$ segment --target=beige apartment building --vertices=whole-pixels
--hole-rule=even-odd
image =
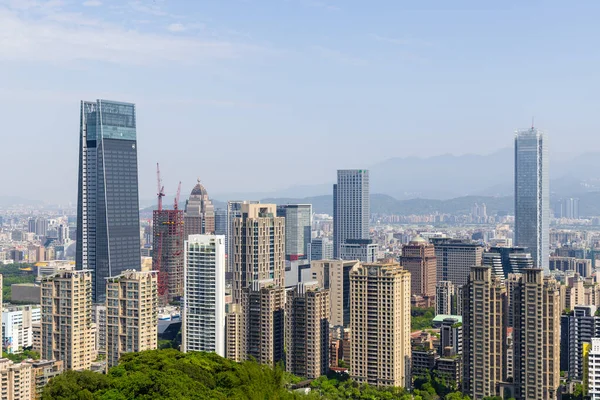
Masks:
[[[411,278],[409,272],[401,268],[397,262],[356,265],[350,273],[350,287],[351,377],[359,383],[381,386],[409,387],[411,383],[410,367],[411,363],[411,352],[410,335],[411,323],[410,284]]]
[[[311,262],[310,275],[311,273],[311,280],[317,281],[319,286],[330,291],[330,324],[333,326],[349,326],[350,322],[350,272],[354,267],[360,265],[359,261],[329,260],[319,260]]]
[[[120,358],[125,353],[157,349],[157,332],[158,316],[157,312],[158,302],[157,271],[141,272],[128,269],[118,276],[107,278],[106,291],[106,344],[107,366],[111,367],[117,365]]]
[[[43,359],[63,361],[65,370],[85,370],[91,367],[94,343],[91,314],[92,310],[91,299],[92,295],[91,280],[91,270],[79,270],[77,271],[62,271],[54,275],[43,277],[41,284],[42,295],[41,314],[41,355]]]
[[[29,360],[25,362],[31,365],[31,399],[36,400],[41,399],[41,396],[43,389],[51,379],[63,373],[64,368],[62,361],[46,360]]]
[[[329,369],[329,314],[330,310],[329,299],[329,290],[319,287],[318,282],[310,282],[306,283],[299,283],[297,287],[287,292],[286,299],[286,329],[285,333],[286,353],[286,370],[295,375],[311,379],[315,379],[327,373]]]
[[[537,399],[556,399],[560,380],[560,314],[561,310],[560,295],[560,285],[551,277],[544,278],[542,269],[534,268],[525,269],[518,276],[518,282],[514,290],[512,302],[514,321],[514,396],[516,400]]]
[[[241,303],[243,289],[249,287],[252,282],[256,281],[272,279],[275,286],[285,288],[285,218],[276,216],[276,204],[241,204],[241,218],[233,218],[233,254],[228,255],[233,258],[233,303]]]
[[[226,305],[225,328],[226,341],[225,346],[225,357],[236,362],[242,362],[244,352],[242,351],[243,339],[242,335],[243,323],[243,315],[241,305],[231,303]]]
[[[480,400],[485,397],[501,395],[501,384],[505,381],[507,332],[507,298],[506,289],[499,277],[493,275],[491,266],[473,266],[471,270],[467,284],[464,288],[463,297],[463,393],[469,395],[472,400]]]
[[[4,358],[0,358],[0,398],[3,400],[28,400],[32,399],[32,368],[30,364],[24,362],[22,363],[16,364],[9,360]]]
[[[275,283],[272,279],[251,282],[251,286],[242,291],[242,311],[241,348],[241,360],[253,358],[261,364],[274,365],[284,359],[284,334],[285,324],[284,317],[285,289]]]

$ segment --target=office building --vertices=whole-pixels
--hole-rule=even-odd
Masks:
[[[312,205],[308,204],[290,204],[286,205],[281,205],[277,206],[277,216],[285,218],[285,256],[287,261],[292,261],[308,259],[309,246],[311,241],[312,219]]]
[[[247,287],[254,281],[269,279],[273,279],[273,283],[281,288],[285,287],[285,222],[284,218],[276,216],[276,206],[272,204],[246,204],[241,205],[241,217],[233,218],[233,242],[234,246],[233,259],[234,264],[233,277],[233,303],[240,303],[242,290]]]
[[[437,281],[450,281],[457,287],[465,285],[467,283],[471,267],[476,266],[482,266],[483,246],[469,241],[455,239],[441,238],[435,238],[431,241],[434,245],[437,267]]]
[[[340,258],[342,245],[349,239],[369,239],[370,200],[369,181],[369,170],[337,170],[337,183],[333,187],[333,211],[334,227],[333,231],[334,258]]]
[[[514,236],[516,245],[526,247],[532,255],[535,267],[541,268],[548,272],[549,264],[549,183],[547,142],[543,133],[533,127],[528,130],[516,132],[515,137],[515,225]]]
[[[215,234],[215,211],[212,203],[205,188],[198,179],[197,183],[191,192],[185,206],[185,214],[184,218],[185,224],[185,238],[187,239],[189,235],[206,234]]]
[[[559,285],[554,279],[549,277],[544,279],[542,268],[530,268],[518,276],[518,281],[512,294],[511,305],[513,309],[514,321],[513,331],[514,339],[514,396],[516,400],[537,399],[556,399],[560,380],[560,298]]]
[[[502,396],[501,385],[505,380],[507,334],[506,313],[506,290],[499,277],[493,275],[490,266],[475,266],[471,268],[468,281],[464,289],[463,310],[463,361],[464,365],[463,382],[463,392],[472,399],[480,400],[486,396]]]
[[[242,217],[242,206],[245,204],[258,204],[258,201],[241,201],[237,200],[235,201],[228,201],[227,206],[227,224],[226,247],[226,251],[228,262],[228,272],[233,273],[234,267],[234,219]]]
[[[351,340],[350,372],[352,379],[361,384],[366,383],[376,386],[386,386],[407,387],[411,386],[411,347],[410,334],[411,328],[410,283],[411,279],[409,271],[403,270],[398,263],[360,264],[354,267],[350,273],[351,303],[350,329],[352,333]]]
[[[597,307],[593,305],[576,305],[570,314],[565,314],[561,315],[561,322],[560,371],[567,371],[569,379],[576,380],[583,380],[584,376],[584,360],[583,349],[585,343],[590,343],[592,338],[596,337],[600,337],[600,317],[595,315]]]
[[[77,271],[61,271],[55,275],[43,277],[41,283],[42,289],[41,318],[41,355],[43,359],[63,361],[65,370],[85,370],[91,367],[94,342],[91,317],[92,309],[92,272],[88,270],[79,270]]]
[[[183,287],[184,275],[183,277],[184,263],[183,246],[185,237],[184,232],[187,227],[184,223],[184,215],[182,210],[176,209],[163,209],[153,210],[153,236],[152,259],[152,270],[158,271],[158,289],[159,301],[162,306],[180,298],[183,294]]]
[[[409,244],[402,246],[402,256],[400,262],[403,268],[411,273],[411,295],[433,298],[436,292],[436,281],[437,267],[434,246],[418,235]]]
[[[588,366],[589,364],[588,377],[588,394],[591,400],[596,400],[600,399],[600,338],[591,338],[591,348],[588,355],[589,359]]]
[[[341,244],[340,254],[339,258],[343,260],[358,260],[364,263],[373,263],[377,261],[377,253],[378,245],[374,243],[371,239],[346,239],[345,242]]]
[[[289,291],[286,296],[286,312],[285,316],[286,322],[285,338],[286,342],[286,370],[292,374],[310,379],[315,379],[329,372],[329,314],[330,310],[329,299],[329,289],[319,288],[317,281],[307,283],[299,283],[296,288]]]
[[[314,238],[309,245],[310,251],[309,250],[310,257],[310,261],[319,260],[329,260],[333,259],[333,242],[329,238],[325,237],[321,237],[319,238]]]
[[[351,301],[350,292],[350,273],[354,267],[361,264],[357,261],[327,260],[320,260],[311,262],[310,277],[305,281],[317,281],[319,286],[330,291],[330,325],[337,326],[348,327],[350,324],[350,305]]]
[[[482,265],[490,267],[492,270],[493,275],[500,277],[502,280],[505,278],[502,263],[502,259],[500,253],[484,252],[482,256]]]
[[[106,278],[117,275],[127,269],[140,269],[141,260],[140,251],[140,237],[136,126],[136,110],[134,104],[102,100],[94,102],[81,101],[77,222],[76,265],[77,270],[90,270],[92,275],[92,301],[97,304],[103,301]],[[65,363],[65,368],[70,369],[69,363]]]
[[[14,306],[6,308],[2,313],[2,328],[3,348],[8,354],[18,353],[27,348],[33,347],[33,324],[41,321],[41,309],[37,307],[26,305],[28,306]]]
[[[225,356],[225,272],[226,268],[225,249],[225,237],[211,234],[190,235],[185,243],[185,286],[182,319],[182,352],[195,351],[214,352],[223,357]]]
[[[5,358],[0,358],[0,395],[2,399],[11,400],[28,400],[32,398],[32,369],[31,365],[25,362],[19,363],[17,364]]]
[[[242,303],[243,319],[241,332],[241,360],[253,358],[259,363],[272,366],[284,360],[284,339],[285,321],[284,317],[285,289],[272,279],[252,281],[251,285],[242,291]]]
[[[107,279],[106,294],[106,327],[107,337],[106,342],[107,364],[109,368],[116,365],[123,354],[131,352],[138,352],[146,350],[152,350],[157,348],[158,303],[157,282],[157,273],[153,271],[144,272],[128,270],[119,275]]]
[[[580,219],[579,210],[579,198],[564,198],[557,202],[556,205],[554,214],[555,218]]]
[[[227,211],[228,210],[219,208],[214,210],[215,216],[215,232],[214,230],[215,235],[227,236]]]

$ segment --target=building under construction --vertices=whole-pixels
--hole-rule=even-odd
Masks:
[[[158,283],[159,303],[166,304],[178,299],[183,295],[184,275],[184,256],[183,252],[184,242],[184,221],[183,210],[178,209],[179,188],[175,198],[174,209],[163,209],[162,204],[162,197],[164,197],[164,188],[161,184],[159,171],[157,164],[158,188],[158,209],[153,211],[153,241],[152,264],[153,270],[158,271]]]

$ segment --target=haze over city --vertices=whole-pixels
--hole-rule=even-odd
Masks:
[[[37,200],[61,202],[75,201],[78,142],[79,100],[115,99],[137,103],[140,187],[140,199],[151,199],[155,191],[154,164],[160,161],[168,193],[173,194],[180,179],[188,189],[199,176],[213,194],[271,192],[297,185],[333,183],[336,168],[366,168],[393,157],[475,153],[488,154],[512,145],[514,129],[527,128],[535,116],[536,126],[548,133],[551,157],[599,151],[597,108],[599,86],[596,18],[600,5],[592,1],[569,3],[553,1],[486,3],[477,2],[321,1],[304,0],[274,1],[54,1],[0,0],[0,77],[3,152],[0,167],[4,171],[0,183],[11,194]]]

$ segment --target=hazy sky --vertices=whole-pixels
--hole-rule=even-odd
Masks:
[[[141,199],[155,196],[155,162],[160,161],[167,192],[172,194],[182,179],[186,196],[199,175],[210,193],[280,190],[285,187],[333,181],[336,168],[367,167],[385,158],[415,155],[486,153],[512,145],[513,129],[529,126],[533,114],[537,125],[549,134],[551,152],[600,151],[599,127],[600,1],[524,1],[276,0],[53,0],[0,0],[0,195],[17,195],[50,201],[75,200],[78,147],[79,100],[102,98],[137,103]]]

